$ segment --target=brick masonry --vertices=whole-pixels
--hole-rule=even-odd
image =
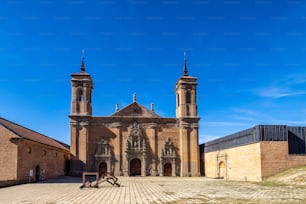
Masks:
[[[69,150],[64,148],[60,148],[40,143],[26,138],[19,134],[24,131],[19,131],[20,129],[24,130],[26,128],[5,120],[6,126],[0,124],[0,186],[39,180],[64,175],[67,167],[67,161],[69,158]],[[43,141],[55,143],[59,146],[63,146],[57,142],[28,129],[26,129],[27,133],[27,136],[39,137]],[[30,179],[30,171],[32,171],[32,175]],[[18,128],[15,132],[14,127]]]
[[[157,115],[154,111],[154,105],[150,110],[138,103],[134,94],[132,103],[120,110],[118,105],[116,105],[116,112],[110,116],[92,116],[92,95],[93,83],[90,75],[85,72],[84,66],[79,73],[75,73],[71,75],[72,89],[71,112],[70,116],[71,160],[71,174],[79,175],[84,171],[97,171],[101,174],[113,174],[116,176],[128,176],[136,174],[143,176],[164,176],[165,174],[173,176],[200,176],[199,159],[198,133],[199,119],[197,112],[196,94],[197,78],[189,76],[186,71],[178,80],[176,84],[176,118],[163,118]]]
[[[17,145],[11,142],[10,139],[11,138],[15,136],[12,132],[8,130],[4,127],[0,125],[0,167],[1,165],[0,172],[0,181],[12,180],[16,180],[17,178],[17,154],[18,148],[17,150]]]

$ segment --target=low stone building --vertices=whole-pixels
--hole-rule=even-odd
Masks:
[[[306,127],[292,127],[281,125],[259,125],[252,128],[224,137],[205,143],[200,146],[202,159],[204,157],[204,163],[200,164],[205,168],[205,176],[213,178],[222,178],[230,180],[238,180],[261,181],[265,178],[292,167],[306,165]]]
[[[197,78],[189,76],[185,60],[183,76],[179,78],[176,84],[176,118],[167,118],[161,117],[154,112],[153,104],[150,109],[146,108],[137,102],[136,95],[134,95],[132,103],[120,110],[117,104],[116,111],[112,116],[92,116],[92,95],[93,83],[90,75],[85,70],[83,57],[80,72],[71,75],[72,89],[72,96],[70,120],[71,134],[71,173],[77,175],[85,171],[96,171],[103,175],[109,174],[129,176],[145,176],[149,175],[154,176],[200,176],[199,163],[199,156],[198,135],[199,119],[197,109],[196,94]]]
[[[69,171],[69,164],[68,160],[70,155],[68,146],[44,135],[2,118],[0,118],[0,186],[2,186],[39,180],[62,175]]]

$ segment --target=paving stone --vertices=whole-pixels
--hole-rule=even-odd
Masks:
[[[306,199],[306,190],[305,186],[280,186],[270,187],[259,185],[252,183],[217,180],[200,177],[197,178],[193,177],[119,177],[120,187],[113,186],[107,183],[102,183],[99,188],[86,188],[80,189],[81,182],[81,178],[63,177],[62,178],[50,180],[42,183],[33,183],[4,188],[0,189],[0,204],[64,204],[68,203],[79,204],[107,203],[114,204],[130,203],[134,204],[159,203],[305,203]]]

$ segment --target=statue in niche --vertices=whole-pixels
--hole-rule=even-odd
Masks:
[[[176,156],[176,154],[173,143],[172,142],[168,137],[164,143],[164,146],[162,148],[161,155],[164,156]]]
[[[141,130],[138,123],[136,122],[134,122],[132,126],[130,135],[133,136],[141,136],[142,135]]]
[[[141,128],[139,124],[135,121],[135,123],[134,121],[130,127],[130,133],[126,142],[126,147],[127,151],[129,149],[139,150],[144,148],[145,150],[146,146],[146,141],[144,137],[144,135]]]

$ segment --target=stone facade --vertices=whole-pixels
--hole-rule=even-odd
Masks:
[[[64,175],[69,169],[67,160],[69,160],[69,150],[62,144],[50,138],[7,120],[0,118],[0,186],[33,181],[37,181],[48,178]]]
[[[85,171],[97,171],[101,175],[112,174],[116,176],[134,176],[138,175],[143,176],[200,176],[199,163],[198,128],[199,120],[197,113],[196,93],[197,79],[188,75],[185,61],[184,74],[176,84],[176,118],[164,118],[157,115],[154,111],[154,105],[149,110],[137,102],[136,95],[133,96],[133,102],[121,110],[116,105],[116,111],[113,115],[100,117],[92,116],[92,95],[93,83],[90,75],[85,72],[84,61],[82,61],[81,69],[79,73],[72,74],[72,96],[70,120],[71,136],[71,144],[70,148],[71,154],[71,173],[77,175]]]
[[[205,176],[213,178],[222,178],[230,180],[262,181],[263,179],[273,175],[289,168],[306,165],[306,150],[305,146],[306,134],[306,127],[291,127],[276,125],[260,125],[247,130],[206,143],[201,145],[202,152],[201,153],[204,157],[204,161],[201,165],[205,168]]]
[[[255,181],[259,181],[262,179],[261,168],[260,147],[260,143],[255,143],[234,148],[224,149],[224,150],[205,153],[205,176],[212,178],[221,178],[229,180],[246,180],[244,179]]]

